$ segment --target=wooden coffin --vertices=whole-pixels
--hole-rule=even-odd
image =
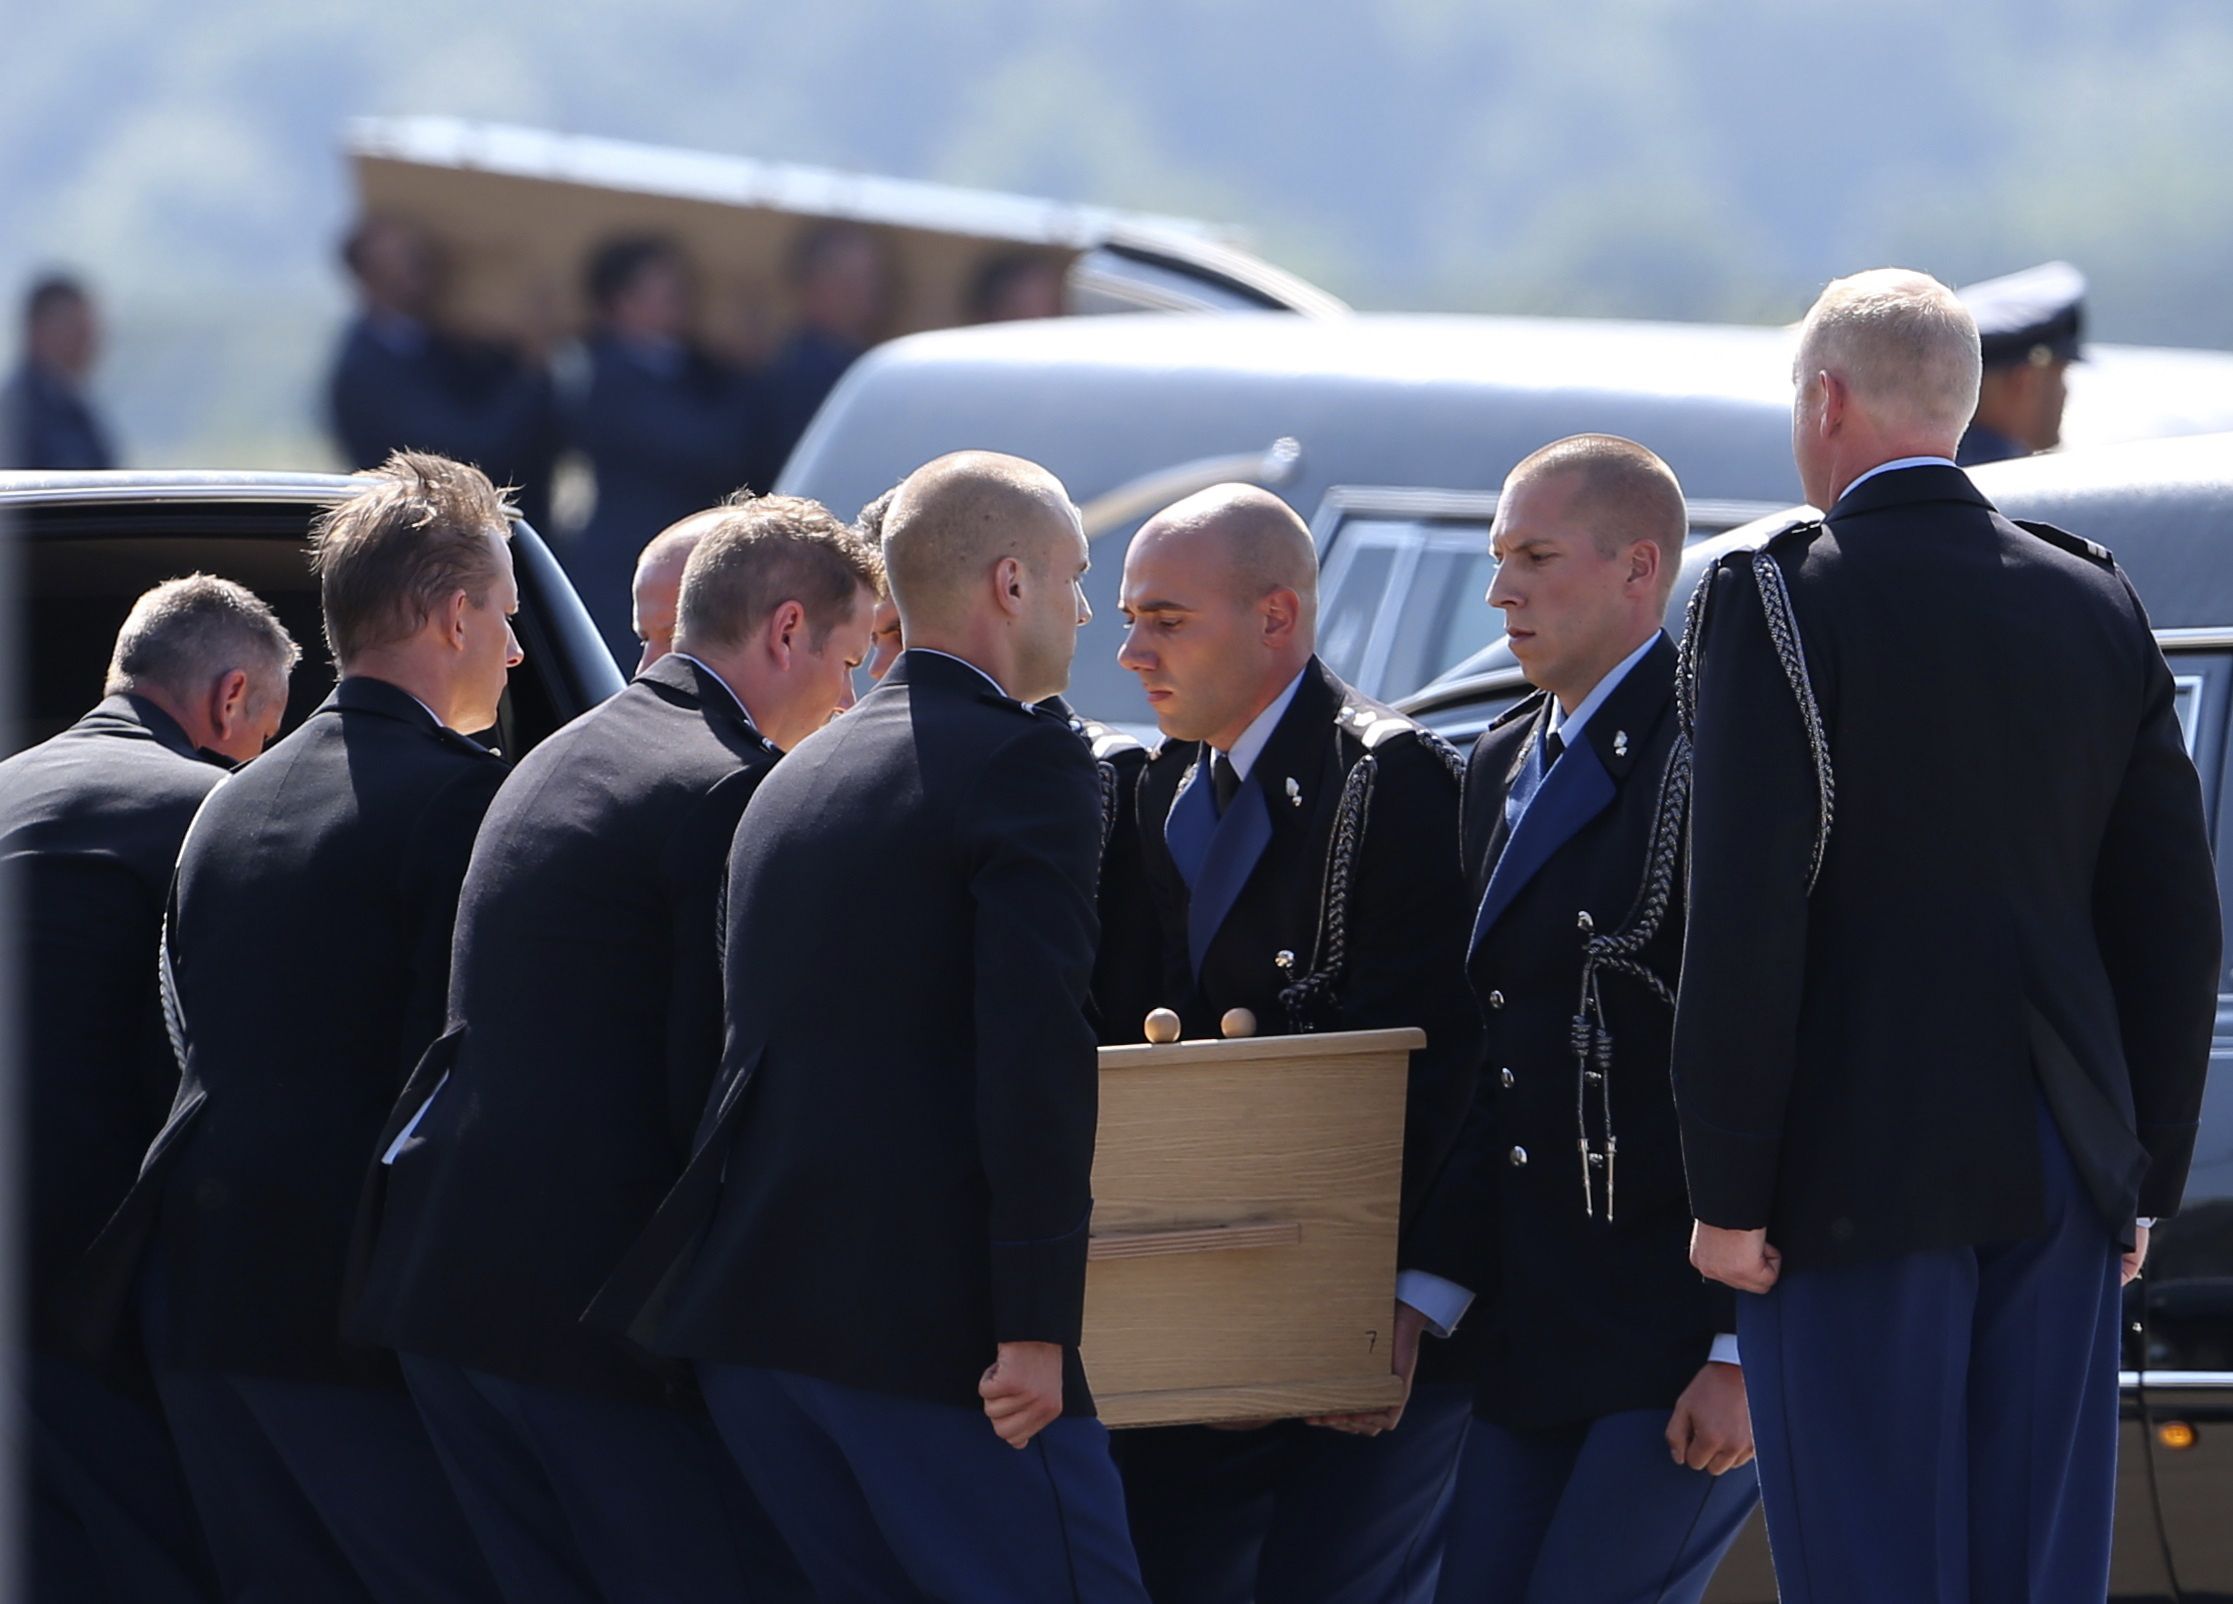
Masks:
[[[438,319],[458,331],[502,340],[518,333],[527,308],[542,307],[557,333],[579,333],[587,321],[584,268],[601,241],[646,232],[675,240],[699,280],[699,336],[715,348],[748,357],[794,320],[782,265],[801,234],[827,221],[849,221],[871,228],[885,246],[895,294],[887,336],[949,326],[963,320],[967,284],[994,257],[1029,254],[1060,270],[1112,236],[1207,241],[1204,225],[1002,194],[533,130],[425,117],[359,120],[350,127],[349,156],[362,209],[412,221],[440,245],[444,268]]]
[[[1265,1419],[1386,1407],[1401,1391],[1389,1368],[1407,1067],[1425,1034],[1409,1029],[1103,1048],[1083,1357],[1103,1421],[1114,1427],[1219,1420]]]

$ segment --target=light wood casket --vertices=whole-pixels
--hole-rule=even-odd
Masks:
[[[1424,1034],[1408,1029],[1103,1048],[1101,1055],[1100,1114],[1082,1353],[1101,1417],[1110,1426],[1269,1418],[1386,1407],[1401,1393],[1389,1367],[1407,1067]]]

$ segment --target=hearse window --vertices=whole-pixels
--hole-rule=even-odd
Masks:
[[[2179,674],[2174,677],[2176,711],[2182,727],[2189,756],[2195,756],[2197,749],[2197,717],[2200,709],[2205,681],[2201,674]]]

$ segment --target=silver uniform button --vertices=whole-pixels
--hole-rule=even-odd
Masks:
[[[1505,1005],[1504,994],[1499,990],[1492,990],[1489,994],[1487,999],[1489,1007],[1493,1010],[1501,1010]]]
[[[1524,1167],[1528,1161],[1528,1156],[1526,1150],[1523,1146],[1514,1146],[1509,1152],[1509,1161],[1513,1167]]]
[[[1508,1066],[1500,1069],[1500,1080],[1503,1088],[1510,1089],[1515,1085],[1515,1076]]]

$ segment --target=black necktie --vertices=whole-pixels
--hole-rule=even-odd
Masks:
[[[1559,732],[1554,729],[1546,733],[1544,744],[1543,768],[1545,772],[1555,763],[1564,750],[1564,742]]]
[[[1219,817],[1223,816],[1240,789],[1241,781],[1237,771],[1226,754],[1219,753],[1214,756],[1212,771],[1215,801]]]

